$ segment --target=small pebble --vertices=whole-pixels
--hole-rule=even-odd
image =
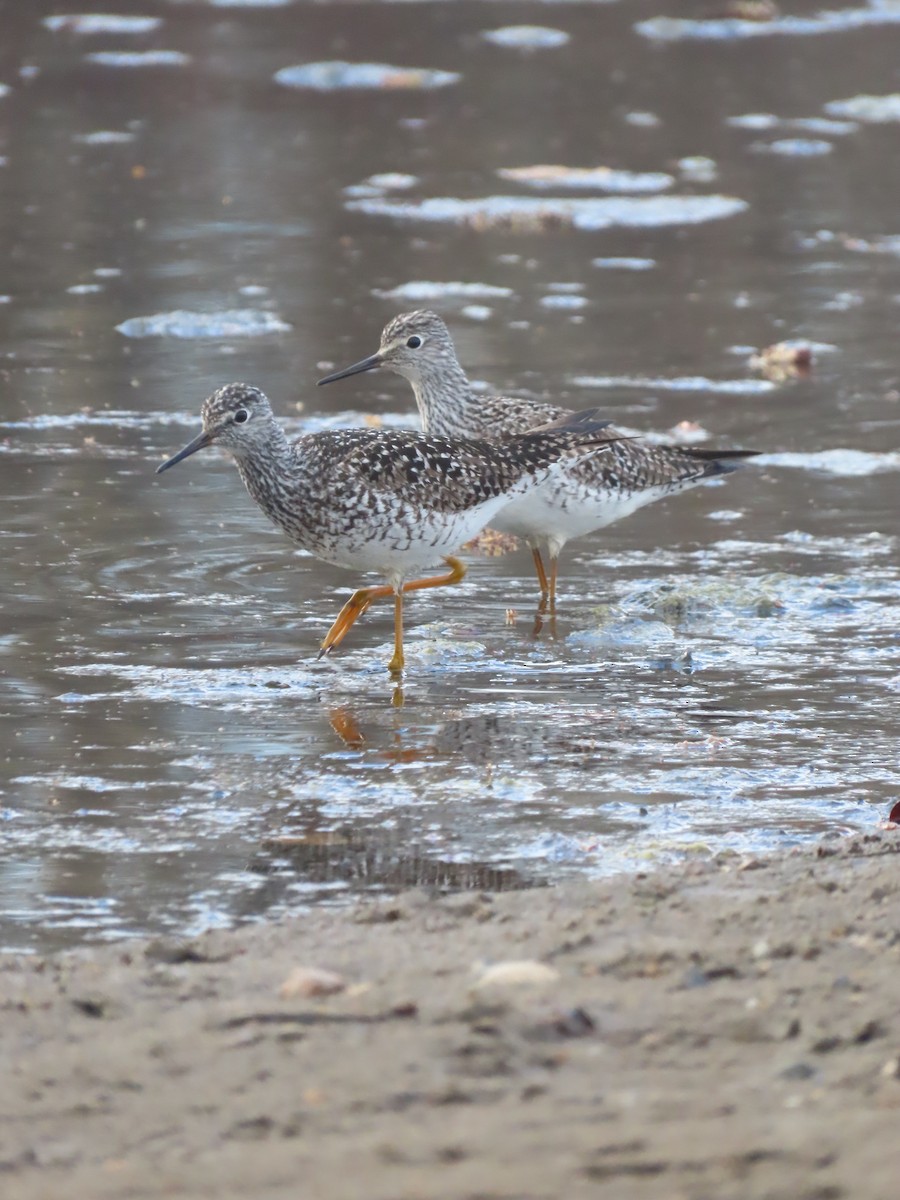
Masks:
[[[817,1074],[816,1068],[810,1064],[803,1062],[798,1062],[784,1069],[781,1073],[781,1077],[788,1080],[806,1080],[811,1078]]]
[[[482,965],[477,968],[480,972],[473,984],[473,989],[496,987],[544,986],[557,981],[561,977],[556,969],[535,960],[511,960],[487,965]]]
[[[279,998],[290,999],[301,997],[313,997],[331,995],[344,991],[347,985],[345,979],[337,973],[322,968],[310,967],[297,967],[292,970],[279,989]]]

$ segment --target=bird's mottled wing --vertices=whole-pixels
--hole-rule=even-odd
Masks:
[[[513,488],[523,475],[540,473],[560,459],[592,454],[607,448],[612,440],[606,426],[573,431],[543,431],[498,441],[434,436],[411,431],[359,430],[332,431],[315,435],[305,443],[310,450],[314,442],[329,487],[337,496],[343,491],[358,492],[361,485],[377,493],[388,494],[400,503],[432,511],[445,512],[462,511]]]
[[[499,447],[467,439],[450,439],[404,430],[395,431],[349,430],[331,432],[329,440],[333,439],[328,470],[331,484],[338,489],[344,486],[357,490],[361,484],[376,493],[390,494],[400,502],[427,510],[449,512],[463,510],[507,490],[521,475],[525,466]]]
[[[569,410],[545,402],[519,397],[489,395],[479,399],[477,432],[479,436],[495,438],[512,436],[546,426],[569,415]]]

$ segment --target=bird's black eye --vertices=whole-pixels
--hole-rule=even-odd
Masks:
[[[250,414],[246,409],[238,409],[234,414],[233,419],[235,423],[240,424],[246,423],[248,421]]]
[[[417,335],[412,335],[407,340],[407,348],[416,349],[422,346],[422,338]]]

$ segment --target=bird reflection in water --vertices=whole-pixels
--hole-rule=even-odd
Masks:
[[[381,808],[371,815],[371,823],[363,808],[340,826],[322,829],[319,807],[305,801],[293,811],[279,814],[280,831],[263,839],[254,869],[268,876],[275,887],[279,878],[301,879],[307,892],[317,884],[331,888],[340,883],[352,891],[396,893],[411,888],[434,888],[445,892],[518,890],[543,884],[501,863],[471,859],[460,861],[441,857],[433,845],[416,845],[416,828],[405,821],[401,813],[387,826]],[[454,737],[445,742],[443,729],[425,743],[403,745],[399,732],[394,735],[394,744],[376,747],[368,742],[354,711],[343,705],[328,712],[329,723],[344,747],[380,762],[404,764],[454,757]]]
[[[398,764],[411,764],[446,760],[461,753],[468,761],[480,763],[490,770],[496,752],[495,745],[502,735],[505,722],[496,716],[467,718],[447,722],[440,726],[429,742],[404,745],[402,731],[394,731],[393,744],[376,748],[368,743],[354,711],[349,706],[339,706],[330,710],[328,717],[330,726],[346,747],[353,750],[368,751],[374,760]]]
[[[507,757],[514,745],[528,752],[536,747],[530,743],[544,740],[540,734],[526,734],[526,746],[522,747],[523,727],[520,723],[496,714],[483,714],[446,721],[438,726],[428,740],[404,744],[402,730],[394,731],[392,745],[375,747],[366,738],[356,714],[350,706],[342,705],[331,709],[328,714],[329,725],[348,749],[367,751],[373,760],[402,764],[421,763],[459,759],[491,769],[494,762]]]
[[[278,817],[279,828],[263,840],[254,869],[268,875],[276,888],[278,878],[302,879],[304,886],[343,884],[353,891],[374,890],[390,893],[421,886],[450,892],[514,890],[544,885],[516,869],[497,862],[443,858],[434,844],[417,845],[418,831],[415,814],[406,819],[400,809],[388,826],[382,807],[368,815],[363,805],[346,822],[326,828],[317,803],[305,800]],[[534,751],[534,734],[528,725],[493,714],[449,720],[417,737],[415,730],[392,730],[386,744],[378,737],[388,731],[374,722],[368,737],[357,711],[347,704],[331,708],[326,717],[344,749],[355,752],[374,764],[404,765],[420,763],[452,766],[460,760],[485,768],[485,788],[489,787],[493,764],[509,753],[511,741],[526,754]]]

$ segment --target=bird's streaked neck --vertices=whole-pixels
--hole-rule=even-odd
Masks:
[[[295,480],[301,467],[301,462],[294,453],[282,427],[273,419],[268,422],[265,429],[256,430],[253,439],[249,438],[238,447],[228,447],[248,492],[265,510],[284,483]]]
[[[460,364],[456,361],[442,361],[439,366],[419,373],[409,380],[413,388],[424,431],[443,436],[472,436],[479,423],[478,412],[479,400]]]
[[[283,463],[291,457],[290,444],[283,428],[273,417],[268,417],[253,429],[253,435],[245,438],[238,445],[229,445],[228,449],[239,466],[250,465],[256,462],[273,462]]]

